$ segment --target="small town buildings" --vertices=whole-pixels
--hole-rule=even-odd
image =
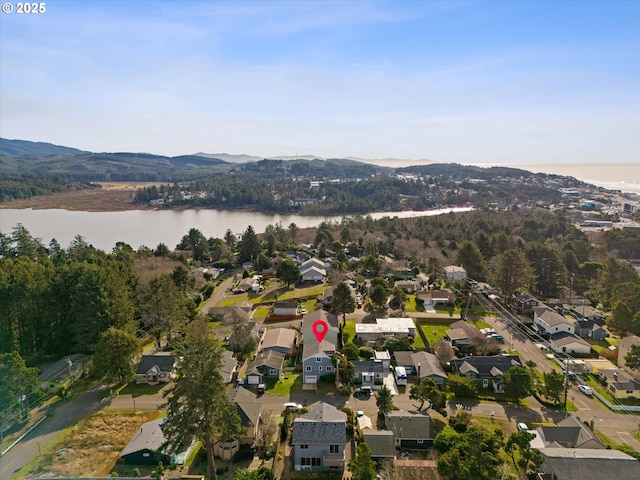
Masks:
[[[591,347],[589,343],[574,334],[561,331],[562,332],[555,333],[549,336],[550,345],[550,349],[555,352],[569,353],[574,354],[588,355],[591,351]]]
[[[156,385],[160,383],[167,383],[171,381],[173,375],[176,359],[170,352],[160,352],[153,355],[143,355],[138,365],[136,372],[136,383],[141,384]]]
[[[467,274],[465,269],[460,266],[451,265],[444,267],[444,273],[446,278],[452,280],[463,280],[467,278]]]
[[[328,330],[323,340],[332,343],[336,346],[339,346],[339,335],[340,329],[338,316],[323,310],[316,310],[305,315],[302,321],[301,332],[302,330],[302,340],[303,344],[311,342],[318,342],[313,331],[313,325],[320,320],[324,321],[328,326]]]
[[[262,352],[257,355],[255,359],[249,366],[246,375],[248,385],[264,383],[265,378],[279,379],[283,376],[284,370],[284,363],[285,355],[279,352],[272,350],[266,352]]]
[[[300,267],[301,281],[304,282],[322,282],[326,276],[327,272],[325,263],[320,260],[315,258],[312,258],[303,262]]]
[[[362,432],[363,441],[367,444],[371,452],[371,458],[377,461],[385,459],[395,459],[396,452],[395,443],[395,437],[393,432],[389,430],[379,430],[367,429]]]
[[[540,450],[544,458],[539,475],[540,480],[600,480],[612,478],[621,479],[635,479],[640,478],[640,463],[633,457],[616,449],[585,449],[563,448],[545,448]]]
[[[537,299],[528,293],[523,293],[519,292],[514,295],[511,304],[511,308],[515,311],[521,314],[527,314],[532,312],[534,308],[538,307],[540,303]]]
[[[228,397],[231,403],[234,404],[244,430],[244,434],[240,437],[219,442],[214,445],[214,455],[225,460],[231,460],[241,447],[246,445],[250,446],[253,445],[258,437],[261,426],[262,412],[262,404],[258,399],[256,394],[243,387],[239,386],[228,390]]]
[[[577,320],[575,323],[575,329],[578,336],[582,338],[586,338],[598,341],[604,341],[607,335],[607,331],[599,324],[593,320]]]
[[[376,341],[383,338],[391,336],[404,338],[409,337],[415,337],[416,333],[416,327],[412,318],[377,318],[375,323],[357,323],[355,326],[356,331],[355,335],[358,340],[363,342],[370,341]]]
[[[459,320],[451,324],[451,328],[445,332],[445,338],[450,342],[452,346],[456,346],[460,349],[466,349],[471,348],[479,344],[485,337],[475,326],[463,320]]]
[[[164,418],[161,418],[144,423],[125,447],[120,454],[120,462],[127,465],[157,465],[160,461],[165,465],[178,464],[182,464],[191,452],[196,443],[194,442],[183,448],[175,455],[171,454],[168,449],[162,448],[166,439],[161,428]]]
[[[522,362],[517,355],[498,355],[494,356],[470,356],[459,359],[455,359],[451,361],[451,366],[453,371],[458,374],[476,380],[479,385],[483,388],[488,388],[491,386],[496,393],[502,392],[502,374],[514,366],[522,366]]]
[[[296,302],[282,301],[278,301],[274,303],[274,307],[271,316],[298,316],[298,306]]]
[[[237,360],[233,352],[225,349],[222,353],[222,365],[219,371],[222,377],[224,383],[227,384],[232,382],[236,373],[237,367]]]
[[[347,441],[346,430],[347,415],[333,406],[323,402],[316,402],[309,407],[310,411],[293,420],[292,431],[293,465],[295,471],[307,470],[314,471],[343,470],[345,461],[345,446]]]
[[[315,341],[308,341],[303,344],[303,384],[316,384],[323,375],[334,374],[334,368],[331,360],[336,350],[336,345],[326,339],[321,342]]]
[[[631,398],[640,398],[640,383],[633,379],[630,374],[626,373],[623,369],[617,368],[612,369],[602,369],[598,371],[598,375],[606,381],[606,389],[613,397],[618,399]]]
[[[412,293],[416,292],[419,288],[419,285],[417,281],[413,280],[398,280],[394,282],[394,288],[400,288],[404,290],[408,293]]]
[[[617,361],[618,365],[626,370],[633,375],[637,375],[639,373],[631,369],[626,366],[625,358],[629,351],[632,345],[636,345],[640,346],[640,337],[635,335],[631,335],[620,339],[618,346],[618,350]]]
[[[541,426],[536,429],[537,438],[532,441],[532,447],[541,449],[550,447],[555,448],[559,447],[572,448],[603,449],[606,447],[592,431],[575,416],[571,415],[561,421],[555,426]]]
[[[574,334],[575,332],[575,326],[573,322],[562,315],[547,307],[541,307],[534,309],[534,324],[541,333],[547,335],[551,335],[555,333],[564,332]]]
[[[427,450],[433,443],[435,436],[432,420],[427,412],[390,411],[385,413],[384,417],[385,421],[385,429],[393,432],[396,447],[403,450]]]
[[[296,347],[297,343],[297,334],[295,330],[290,328],[275,328],[266,330],[260,343],[258,349],[263,352],[276,351],[285,355],[291,355]]]
[[[585,300],[583,298],[581,305],[569,305],[568,308],[575,317],[580,320],[587,320],[592,321],[596,323],[601,326],[605,326],[605,318],[603,314],[590,306],[584,304]]]
[[[369,386],[373,388],[380,388],[384,381],[384,376],[385,372],[382,361],[374,360],[362,360],[360,361],[352,361],[355,367],[355,371],[353,379],[353,384],[364,386]]]
[[[453,292],[446,290],[429,290],[425,291],[421,291],[416,294],[417,299],[421,300],[425,306],[446,305],[453,305],[455,302],[455,295]]]
[[[446,384],[448,377],[435,354],[423,351],[411,353],[411,360],[419,380],[428,379],[426,378],[433,379],[439,386],[444,387]]]
[[[382,362],[383,370],[385,371],[389,371],[391,366],[391,354],[387,350],[383,351],[375,351],[374,354],[374,360]]]

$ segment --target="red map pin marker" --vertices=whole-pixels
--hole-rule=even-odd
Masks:
[[[323,320],[318,320],[313,324],[312,328],[313,332],[319,343],[323,340],[327,333],[328,329],[328,324]]]

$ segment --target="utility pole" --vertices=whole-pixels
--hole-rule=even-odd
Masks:
[[[564,362],[564,371],[565,375],[564,384],[564,409],[566,413],[566,416],[568,416],[567,404],[568,390],[568,364],[566,360]]]

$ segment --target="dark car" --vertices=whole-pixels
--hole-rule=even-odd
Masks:
[[[365,387],[360,387],[355,389],[354,395],[357,396],[363,395],[364,396],[370,396],[372,393],[372,388],[367,386],[363,386]]]

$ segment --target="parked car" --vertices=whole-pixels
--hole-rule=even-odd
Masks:
[[[355,389],[354,395],[357,396],[363,395],[370,396],[372,393],[372,388],[368,386],[363,386],[365,387],[360,387]]]
[[[304,315],[307,314],[307,310],[303,308],[304,309],[300,309],[300,314]]]
[[[517,430],[520,431],[525,431],[529,430],[529,428],[526,423],[521,422],[517,424]]]
[[[586,385],[579,385],[578,389],[583,393],[586,395],[590,396],[593,395],[593,389],[590,387]]]
[[[284,404],[284,408],[295,412],[301,409],[302,409],[302,405],[294,402],[288,402]]]

